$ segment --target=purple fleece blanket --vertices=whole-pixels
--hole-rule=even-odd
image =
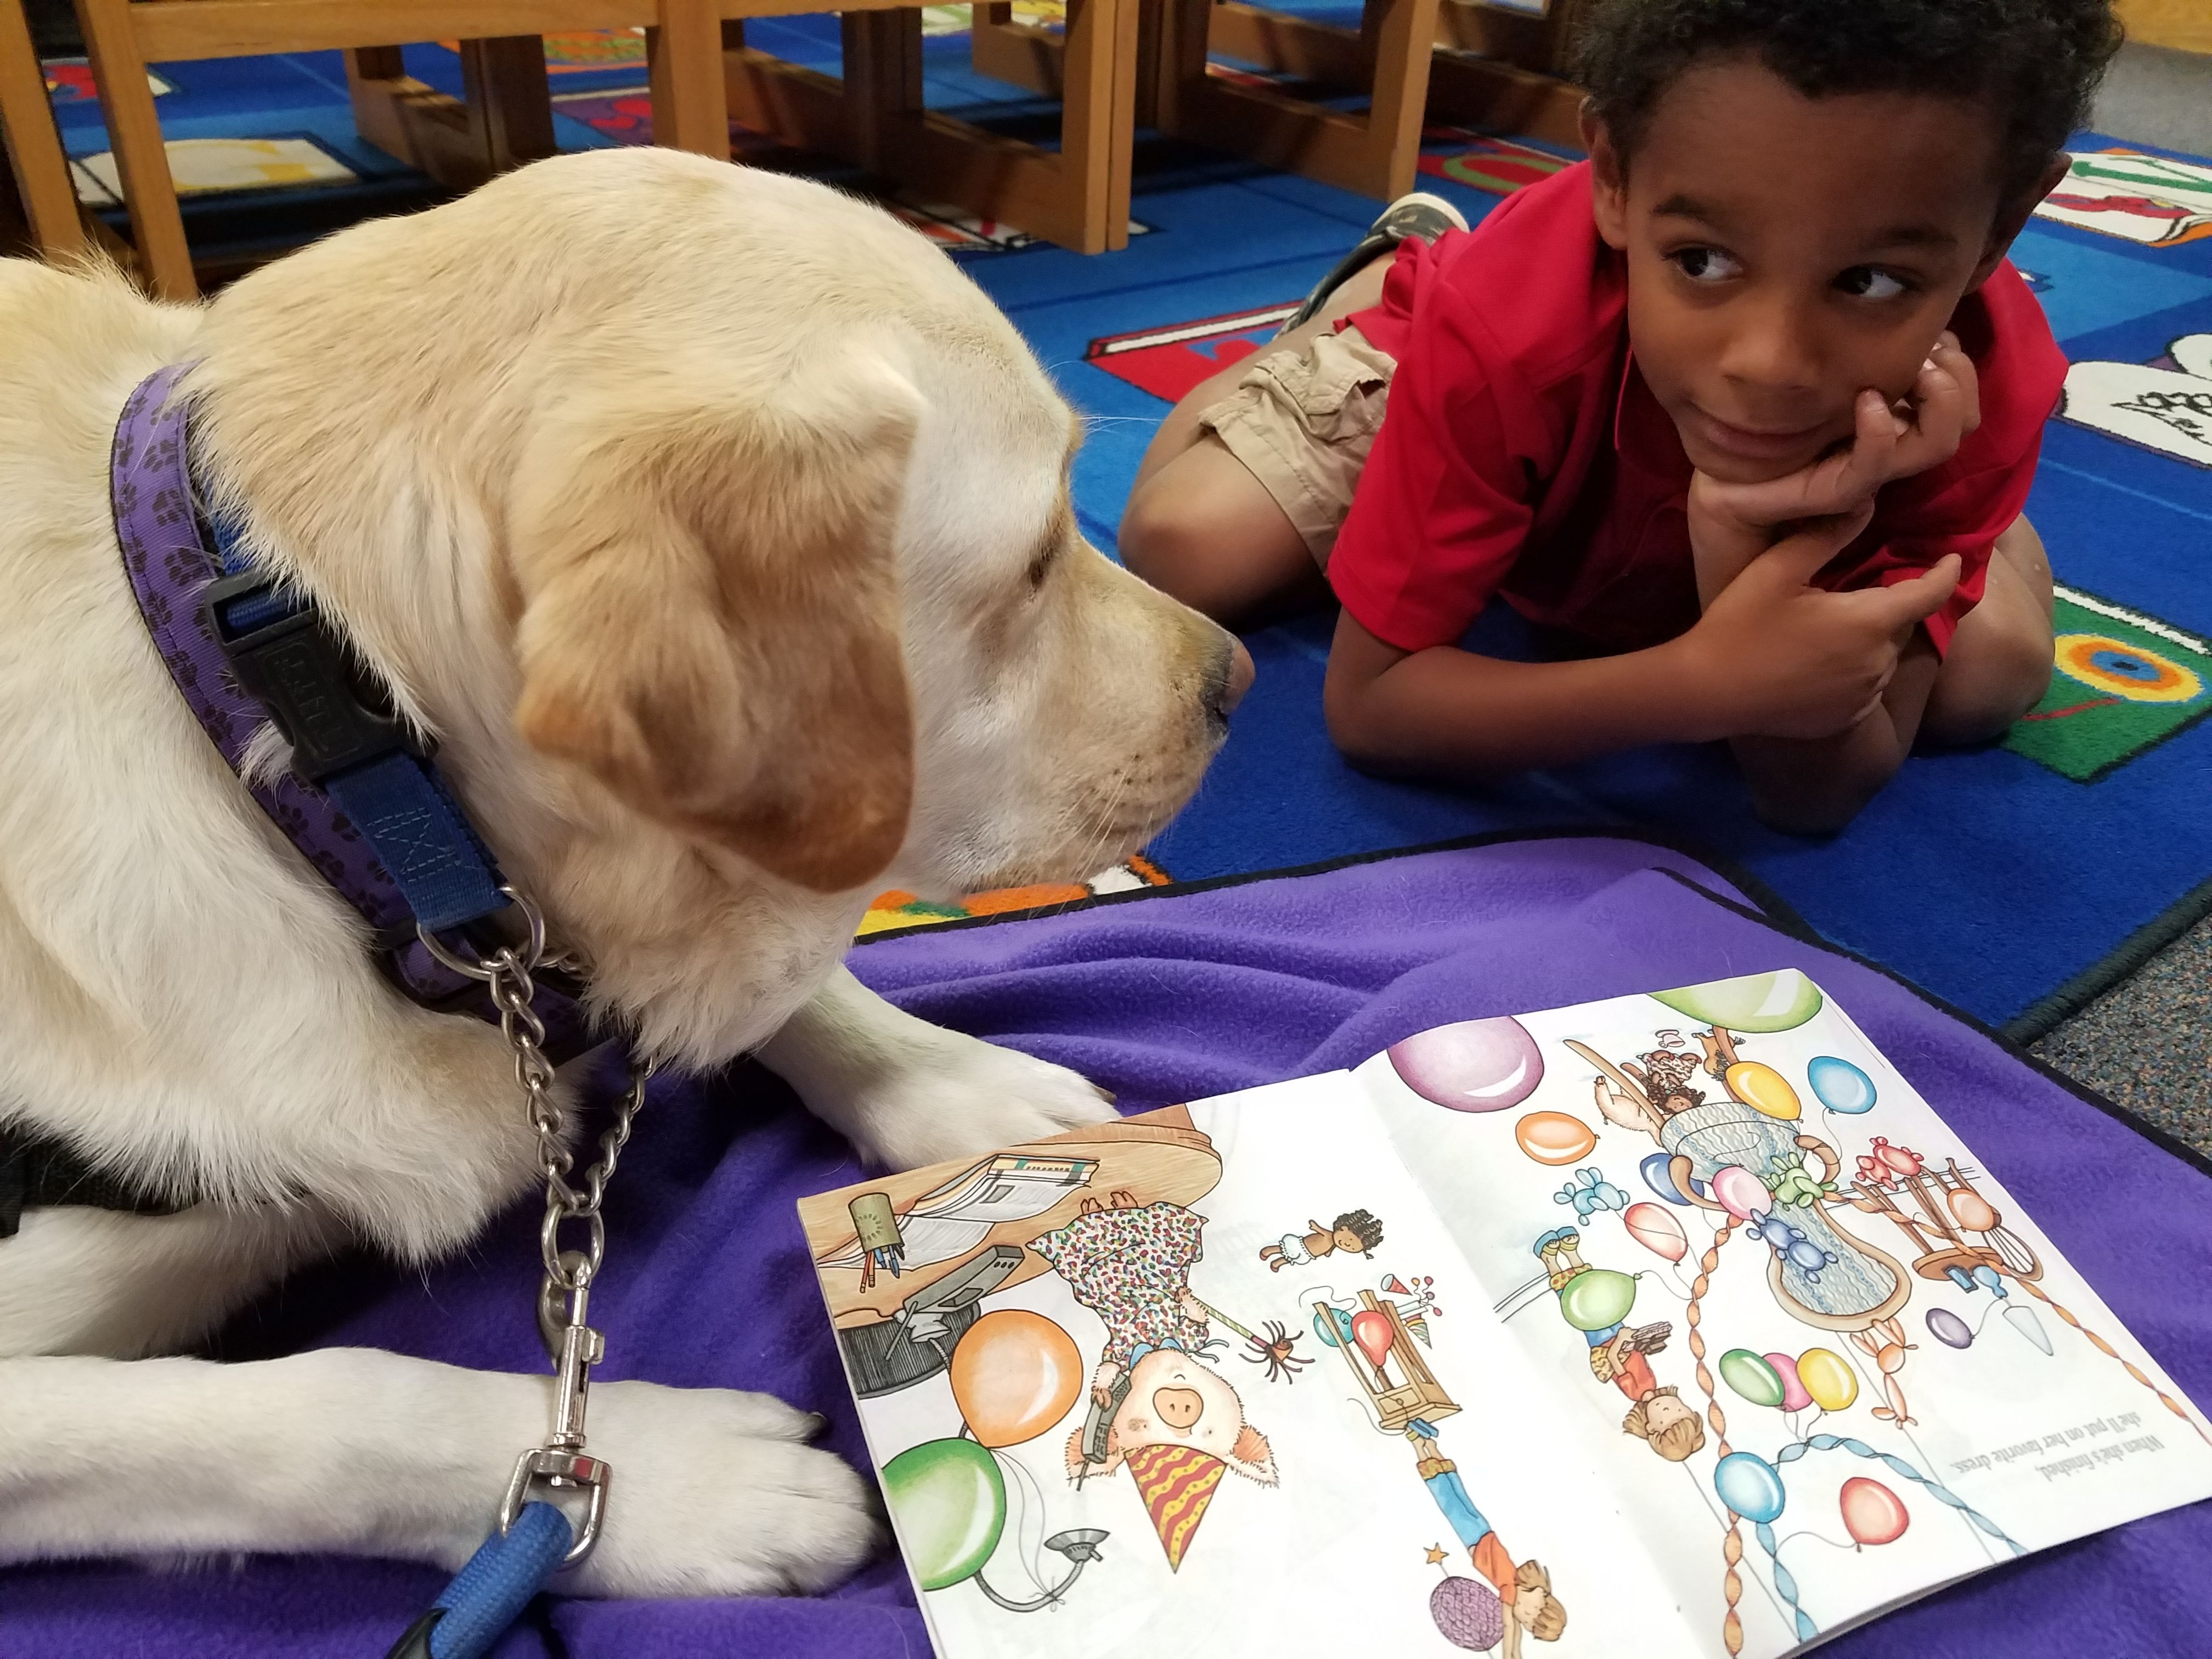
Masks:
[[[1468,847],[1093,906],[1071,914],[921,930],[856,951],[860,975],[915,1012],[1075,1066],[1138,1109],[1351,1064],[1425,1026],[1791,965],[1814,975],[1955,1127],[2195,1400],[2212,1400],[2212,1183],[2198,1168],[1896,981],[1761,919],[1741,891],[1684,856],[1641,842],[1561,837]],[[592,1309],[610,1338],[605,1376],[766,1389],[830,1414],[835,1448],[859,1460],[860,1437],[792,1208],[797,1198],[858,1177],[852,1154],[765,1074],[746,1066],[723,1077],[659,1085],[609,1200],[609,1277]],[[262,1558],[179,1573],[100,1564],[0,1572],[0,1656],[191,1659],[259,1653],[375,1659],[443,1583],[435,1571],[382,1563]],[[1996,1570],[1834,1642],[1838,1659],[2198,1656],[2212,1653],[2211,1505],[2203,1504]],[[368,1344],[494,1369],[541,1367],[528,1305],[535,1281],[534,1217],[515,1213],[471,1256],[422,1279],[356,1261],[304,1276],[227,1336],[222,1351],[238,1358],[307,1344]],[[775,1601],[595,1602],[544,1598],[498,1650],[502,1658],[922,1659],[929,1645],[902,1571],[887,1559],[830,1597]]]

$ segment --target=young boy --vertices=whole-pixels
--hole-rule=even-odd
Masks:
[[[1660,741],[1730,740],[1764,819],[1798,832],[1838,830],[1884,785],[1915,744],[1988,741],[2039,700],[2051,672],[2051,577],[2023,505],[2066,367],[2033,295],[2002,256],[2034,204],[2063,173],[2063,149],[2119,37],[2107,0],[1594,0],[1579,47],[1587,161],[1510,197],[1470,234],[1448,204],[1418,195],[1395,204],[1269,350],[1208,380],[1170,414],[1143,463],[1121,532],[1129,567],[1204,611],[1234,623],[1334,593],[1341,605],[1324,694],[1331,734],[1355,765],[1401,774],[1480,776]],[[1456,642],[1497,593],[1564,648],[1533,665],[1478,655]]]

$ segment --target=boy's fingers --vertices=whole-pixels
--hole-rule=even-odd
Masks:
[[[1970,356],[1964,352],[1956,336],[1947,330],[1940,337],[1932,356],[1939,368],[1950,376],[1960,388],[1962,404],[1962,430],[1967,434],[1975,430],[1981,422],[1978,372]]]
[[[1808,586],[1819,571],[1856,538],[1871,518],[1872,506],[1870,501],[1851,512],[1807,521],[1753,562],[1752,568],[1770,574],[1780,586]]]
[[[1910,579],[1881,589],[1865,590],[1887,623],[1899,627],[1920,622],[1947,603],[1959,585],[1963,564],[1957,555],[1947,555],[1929,569]]]
[[[1840,511],[1844,501],[1856,501],[1878,489],[1892,475],[1893,453],[1911,428],[1894,416],[1880,392],[1869,387],[1859,394],[1855,408],[1856,421],[1854,442],[1844,458],[1844,480],[1849,493],[1829,508]]]
[[[1931,358],[1924,363],[1914,387],[1915,422],[1912,430],[1895,443],[1891,478],[1911,476],[1941,463],[1954,453],[1964,433],[1967,399],[1963,387],[1955,377]]]

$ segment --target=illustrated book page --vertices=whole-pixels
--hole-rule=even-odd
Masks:
[[[893,1523],[942,1659],[1200,1651],[1212,1659],[1270,1659],[1334,1641],[1370,1652],[1765,1659],[1812,1645],[1888,1607],[2019,1554],[2212,1493],[2212,1448],[2197,1414],[1994,1180],[1819,988],[1793,972],[1437,1029],[1357,1068],[1164,1109],[968,1161],[866,1182],[802,1202],[799,1213]]]
[[[1964,1143],[1817,985],[1792,970],[1426,1031],[1357,1069],[1395,1145],[1526,1364],[1573,1421],[1552,1462],[1614,1498],[1710,1652],[1768,1656],[1815,1643],[1902,1601],[2020,1555],[2212,1494],[2212,1448],[2201,1416]],[[1564,1586],[1581,1566],[1566,1547],[1529,1536]]]

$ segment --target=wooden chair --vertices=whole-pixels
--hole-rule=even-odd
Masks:
[[[7,165],[0,178],[0,218],[31,251],[61,257],[84,250],[89,240],[52,111],[40,64],[20,0],[0,0],[0,151],[4,151]]]
[[[663,0],[659,40],[653,52],[657,111],[666,102],[686,125],[673,137],[684,148],[726,147],[729,118],[788,143],[843,157],[918,192],[1086,253],[1127,245],[1139,0],[1072,0],[1053,90],[1062,102],[1061,143],[1058,152],[1001,137],[923,106],[920,0],[848,0],[841,15],[844,74],[842,82],[745,46],[744,19],[821,10],[823,0]]]
[[[539,33],[569,29],[649,24],[655,21],[653,0],[76,0],[143,273],[152,290],[167,298],[191,298],[198,289],[146,70],[154,62],[343,49],[357,119],[364,137],[459,189],[472,185],[501,167],[551,153],[554,147]],[[406,42],[461,37],[470,101],[458,105],[403,76],[397,49]]]
[[[1454,0],[1367,0],[1357,32],[1233,0],[1144,0],[1135,123],[1385,200],[1412,187],[1424,123],[1441,120],[1575,144],[1579,94],[1559,76],[1562,46],[1577,0],[1552,0],[1542,17]],[[1044,91],[1058,87],[1060,46],[1048,32],[1011,21],[1011,5],[977,5],[972,60],[979,72]],[[1370,94],[1364,117],[1206,71],[1210,52],[1330,88]]]

